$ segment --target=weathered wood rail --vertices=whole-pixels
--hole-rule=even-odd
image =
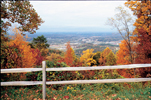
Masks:
[[[70,67],[56,68],[46,68],[46,71],[77,71],[90,70],[94,70],[109,69],[125,69],[138,68],[147,67],[151,67],[151,64],[131,64],[127,65],[122,65],[108,66],[103,66],[89,67]],[[42,68],[14,68],[10,69],[1,69],[1,73],[18,73],[27,72],[31,72],[42,71]]]
[[[151,64],[137,64],[123,65],[107,66],[88,67],[71,67],[55,68],[46,68],[46,63],[44,60],[42,63],[42,68],[19,68],[5,69],[1,69],[1,73],[14,73],[31,72],[42,71],[43,73],[43,81],[21,81],[5,82],[1,82],[1,86],[20,86],[35,85],[42,84],[43,86],[43,99],[47,98],[46,97],[46,84],[48,85],[53,84],[80,84],[97,83],[111,83],[128,82],[138,82],[151,81],[151,78],[133,78],[117,79],[107,79],[91,80],[76,80],[60,81],[48,81],[46,82],[46,71],[76,71],[93,70],[110,69],[127,69],[136,68],[151,67]]]
[[[114,83],[129,82],[140,82],[147,81],[151,81],[151,78],[126,78],[124,79],[107,79],[93,80],[75,80],[61,81],[52,81],[46,82],[47,85],[58,84],[83,84],[98,83]],[[13,82],[3,82],[2,81],[1,86],[23,86],[32,85],[36,85],[43,84],[43,82],[41,81],[17,81]]]

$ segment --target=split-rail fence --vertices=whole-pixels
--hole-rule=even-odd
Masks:
[[[135,64],[123,65],[107,66],[88,67],[70,67],[54,68],[46,68],[46,61],[42,61],[42,68],[17,68],[5,69],[1,69],[1,73],[16,73],[27,72],[31,72],[42,71],[43,74],[42,81],[19,81],[5,82],[1,82],[1,86],[22,86],[33,85],[37,85],[41,84],[43,85],[42,90],[43,96],[43,100],[45,100],[46,96],[46,85],[55,84],[81,84],[98,83],[111,83],[128,82],[140,82],[151,81],[151,78],[132,78],[116,79],[107,79],[91,80],[76,80],[60,81],[46,81],[46,71],[79,71],[90,70],[94,70],[111,69],[129,69],[136,68],[151,67],[151,64]]]

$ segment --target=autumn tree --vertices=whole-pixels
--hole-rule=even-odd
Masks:
[[[146,34],[148,33],[143,29],[139,29],[138,32],[142,35],[137,37],[140,38],[139,43],[136,48],[136,51],[137,55],[135,61],[137,63],[141,63],[142,64],[147,63],[151,63],[151,34],[150,36]],[[149,68],[140,68],[138,69],[140,74],[142,77],[146,77],[148,73],[149,75],[151,72],[151,67],[147,67]]]
[[[95,50],[93,49],[88,49],[85,51],[83,51],[83,55],[81,55],[80,59],[81,63],[82,61],[85,66],[87,66],[85,65],[92,66],[96,65],[96,62],[93,58],[93,56],[96,54],[92,52]]]
[[[70,66],[72,65],[74,60],[75,60],[75,55],[74,51],[70,45],[70,42],[67,42],[66,47],[65,59],[65,63]]]
[[[1,45],[1,55],[0,53],[1,61],[1,67],[2,69],[9,68],[18,67],[22,66],[21,50],[19,50],[19,46],[17,45],[12,45],[12,46],[5,43],[5,45]]]
[[[149,0],[144,0],[140,2],[141,1],[130,1],[130,0],[124,4],[126,5],[126,6],[130,8],[133,12],[133,14],[137,16],[137,18],[134,24],[132,24],[136,27],[134,31],[133,30],[133,35],[132,39],[137,43],[138,43],[136,51],[137,55],[135,60],[137,61],[134,63],[150,63],[151,61],[151,27],[150,22],[151,24],[151,18],[150,20],[149,16],[151,13],[151,1]],[[149,72],[150,74],[151,68],[140,68],[139,70],[140,72],[142,77],[146,77],[146,76]]]
[[[22,52],[26,50],[28,51],[30,47],[26,45],[25,41],[19,41],[17,43],[17,40],[19,36],[21,38],[18,40],[22,39],[22,37],[18,35],[15,40],[11,43],[10,42],[9,43],[10,39],[8,35],[8,31],[10,27],[17,23],[18,27],[17,28],[21,33],[21,34],[26,35],[22,33],[29,32],[32,33],[32,34],[36,32],[37,29],[38,31],[38,26],[39,26],[44,22],[36,12],[32,5],[31,5],[29,1],[23,1],[25,0],[20,1],[1,1],[1,29],[0,27],[1,35],[1,55],[1,60],[2,58],[4,62],[0,64],[2,65],[4,64],[3,68],[4,67],[8,68],[8,66],[10,67],[14,67],[14,66],[18,67],[24,67],[24,64],[21,66],[22,64],[21,57],[23,54],[27,53],[26,57],[27,56],[30,57],[32,54],[29,51],[29,55],[27,52]],[[34,63],[34,59],[30,60],[30,58],[27,60],[28,64],[31,60],[32,64],[28,66],[25,67],[30,67]],[[21,42],[28,48],[26,48],[22,50],[20,46],[24,46],[20,44]],[[25,55],[24,56],[24,57],[22,60],[26,61],[24,58],[26,58]],[[8,44],[4,42],[8,42]],[[12,63],[12,64],[10,63],[11,61]],[[7,66],[4,65],[6,64]],[[22,51],[20,51],[21,49]],[[18,44],[15,44],[16,43]],[[10,64],[12,65],[9,65]]]
[[[35,65],[40,66],[41,65],[43,60],[44,60],[44,58],[41,53],[39,49],[37,48],[35,49],[31,48],[31,52],[32,52],[34,56],[33,56],[35,59]]]
[[[103,53],[100,54],[99,62],[101,66],[105,66],[106,60],[104,56],[103,57]]]
[[[116,55],[117,59],[116,63],[119,65],[122,65],[131,64],[130,59],[129,53],[130,53],[129,49],[128,48],[125,40],[122,40],[120,44],[119,45],[120,49],[117,51]],[[129,78],[134,78],[134,69],[116,69],[118,73],[124,77]],[[136,48],[133,42],[130,43],[133,43],[132,50],[132,52],[134,52],[132,56],[134,59],[136,55],[135,49],[136,51]]]
[[[119,6],[118,8],[117,6],[116,10],[119,12],[115,15],[115,18],[109,18],[107,24],[112,26],[118,30],[118,32],[121,36],[126,42],[127,47],[128,47],[130,59],[129,59],[132,64],[133,62],[132,53],[133,55],[131,41],[130,37],[132,34],[132,30],[131,32],[130,26],[131,28],[133,24],[133,20],[132,17],[124,8]]]
[[[80,58],[80,62],[82,63],[82,66],[96,66],[97,63],[95,59],[94,58],[95,53],[93,53],[94,49],[88,49],[84,51],[83,52],[83,53]],[[87,70],[89,71],[81,71],[80,74],[82,74],[83,79],[87,78],[85,79],[89,78],[88,79],[92,78],[92,76],[94,76],[96,71],[91,71]]]
[[[82,66],[82,61],[81,63],[80,58],[76,57],[75,57],[72,67],[78,67]]]
[[[2,50],[1,58],[2,56],[2,63],[1,61],[2,68],[24,68],[28,67],[29,68],[34,66],[35,64],[36,58],[33,56],[37,56],[35,55],[31,52],[31,48],[32,47],[28,46],[28,42],[26,42],[26,39],[22,36],[20,31],[19,30],[15,28],[14,31],[15,34],[11,37],[11,41],[6,43],[4,47],[5,48],[3,52]]]
[[[64,62],[64,57],[59,54],[55,53],[49,53],[49,56],[46,57],[46,60],[54,62],[56,64],[57,62],[61,62],[59,63]]]
[[[140,38],[139,43],[137,46],[136,53],[137,51],[137,56],[135,62],[138,63],[150,63],[151,61],[151,36],[147,36],[147,32],[143,29],[139,29],[138,32],[142,35],[137,37]]]
[[[15,23],[17,23],[19,26],[16,28],[18,29],[22,32],[29,32],[33,34],[34,33],[35,33],[38,28],[38,26],[39,26],[44,22],[36,12],[32,5],[31,5],[29,1],[25,0],[27,1],[21,0],[23,1],[2,1],[1,4],[1,22],[2,30],[1,28],[2,33],[6,33],[6,32],[9,28],[10,27]]]
[[[108,46],[107,49],[106,47],[100,55],[99,61],[100,65],[105,66],[106,62],[106,58],[111,51],[111,50]]]
[[[106,57],[112,50],[108,47],[106,48],[105,48],[103,52],[103,56]]]
[[[120,44],[119,45],[120,49],[118,50],[116,54],[117,58],[117,62],[115,63],[123,65],[127,64],[131,64],[129,55],[130,53],[129,49],[128,48],[125,40],[122,40]],[[134,55],[131,56],[134,57]],[[133,48],[132,47],[132,49],[133,49]],[[134,53],[134,50],[133,51]]]
[[[107,59],[106,64],[107,65],[115,65],[116,63],[116,59],[115,55],[111,50],[110,52],[106,57],[106,61]]]
[[[134,31],[133,30],[133,35],[132,39],[136,42],[138,43],[137,52],[138,55],[136,59],[136,63],[146,63],[148,62],[149,64],[150,60],[148,59],[151,59],[150,55],[151,55],[150,49],[151,47],[150,43],[151,37],[151,24],[150,26],[151,20],[148,15],[150,15],[151,9],[150,4],[151,6],[151,1],[147,0],[145,0],[141,2],[137,1],[129,1],[124,4],[131,9],[134,13],[133,14],[137,16],[137,18],[134,24],[132,24],[136,27]]]
[[[138,37],[137,36],[141,35],[138,31],[138,29],[142,29],[143,28],[147,33],[145,34],[150,35],[151,35],[151,30],[150,32],[151,28],[150,24],[151,22],[151,18],[150,20],[149,16],[151,13],[151,9],[150,4],[151,6],[151,1],[147,0],[144,0],[140,2],[141,1],[135,0],[137,1],[131,1],[125,2],[125,5],[130,8],[133,12],[133,15],[137,16],[137,18],[134,24],[132,24],[136,27],[134,31],[133,32],[133,36],[134,34],[133,38],[135,41],[139,41],[140,40],[136,38]],[[134,37],[135,35],[136,37]]]

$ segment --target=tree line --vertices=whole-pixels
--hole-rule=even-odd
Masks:
[[[40,67],[42,60],[46,60],[50,62],[49,64],[55,66],[55,67],[60,66],[60,67],[65,66],[73,67],[84,66],[97,66],[118,65],[131,64],[138,63],[136,64],[143,63],[151,63],[151,28],[150,23],[151,20],[148,15],[150,14],[151,9],[149,0],[140,2],[138,1],[128,1],[124,4],[131,9],[137,17],[136,21],[134,21],[133,26],[135,26],[135,29],[131,31],[129,29],[129,24],[132,23],[132,18],[121,6],[116,9],[120,12],[116,14],[115,18],[110,18],[108,23],[116,28],[123,38],[121,42],[119,51],[115,55],[109,47],[105,48],[103,51],[99,51],[93,54],[94,49],[87,49],[81,54],[80,58],[76,57],[74,51],[70,45],[70,42],[67,42],[66,48],[66,52],[54,51],[48,48],[49,46],[46,39],[43,35],[33,39],[31,43],[27,42],[25,36],[27,31],[31,33],[31,34],[35,33],[39,26],[44,22],[36,12],[32,6],[29,1],[3,1],[1,5],[1,13],[2,11],[1,18],[1,34],[2,32],[1,39],[1,64],[2,68],[23,68]],[[147,68],[140,68],[135,71],[142,77],[146,77],[151,71],[151,67]],[[129,70],[123,69],[121,70],[117,70],[122,76],[127,77],[134,77],[134,70]],[[18,23],[18,26],[13,29],[14,35],[10,38],[7,33],[9,29],[14,23]]]

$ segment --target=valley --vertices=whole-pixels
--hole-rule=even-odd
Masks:
[[[29,41],[32,42],[32,39],[37,37],[37,35],[39,36],[43,35],[46,37],[47,41],[48,45],[49,43],[49,48],[54,49],[63,50],[61,51],[66,51],[66,44],[69,40],[71,46],[74,50],[76,55],[79,56],[81,55],[83,50],[90,49],[94,49],[94,52],[101,51],[102,51],[107,47],[109,47],[115,54],[119,47],[119,43],[120,43],[122,39],[120,35],[119,34],[107,33],[93,33],[89,32],[85,33],[71,32],[54,32],[52,33],[43,33],[29,34],[27,35],[31,38],[27,40]]]

